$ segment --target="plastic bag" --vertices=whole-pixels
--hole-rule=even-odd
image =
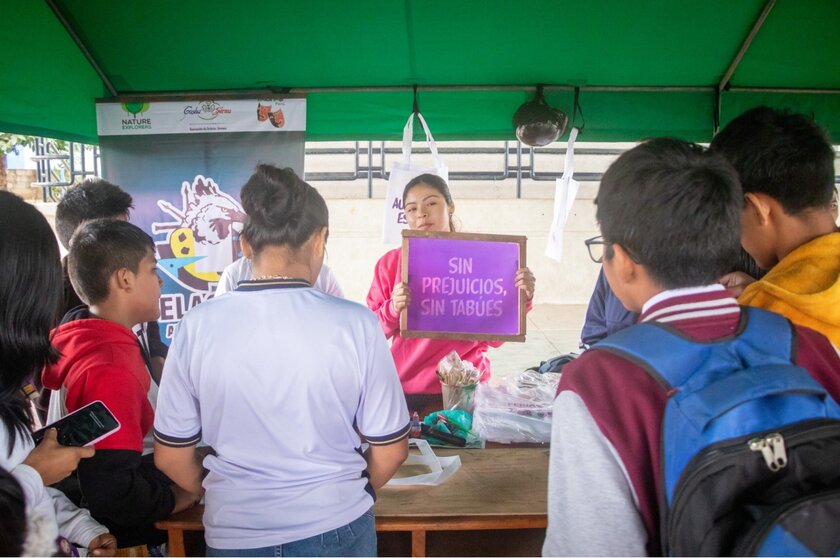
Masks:
[[[419,449],[420,455],[410,453],[402,467],[421,466],[429,467],[430,472],[417,474],[399,478],[393,478],[386,483],[387,486],[402,486],[421,485],[434,486],[442,484],[458,470],[461,465],[460,456],[439,457],[434,452],[427,441],[422,439],[409,439],[409,447],[414,446]]]
[[[503,443],[545,443],[550,442],[553,404],[560,374],[554,373],[541,374],[531,371],[526,371],[516,378],[499,383],[483,384],[478,386],[476,394],[476,408],[473,417],[473,430],[485,440]]]

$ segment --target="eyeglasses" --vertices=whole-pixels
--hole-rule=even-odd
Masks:
[[[606,241],[601,235],[584,240],[584,242],[587,247],[590,258],[596,263],[602,264],[605,250],[605,246],[615,244],[612,242]],[[622,247],[631,260],[636,263],[640,263],[639,259],[622,244]]]
[[[602,263],[604,254],[605,246],[610,243],[604,240],[601,235],[584,240],[584,242],[588,250],[589,256],[594,262],[599,264]]]

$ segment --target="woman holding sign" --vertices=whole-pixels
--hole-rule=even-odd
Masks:
[[[490,377],[490,362],[486,355],[488,348],[500,346],[503,342],[415,338],[404,338],[400,336],[399,314],[411,303],[411,294],[407,284],[401,280],[401,249],[397,248],[388,252],[377,262],[373,281],[367,296],[367,304],[378,316],[386,337],[393,338],[391,350],[410,409],[425,407],[442,408],[441,385],[435,373],[440,360],[452,351],[456,351],[462,360],[470,362],[483,373],[484,380]],[[403,203],[409,228],[415,230],[438,232],[454,232],[453,216],[455,207],[447,184],[441,177],[431,174],[423,174],[411,180],[404,189]],[[529,310],[534,295],[535,277],[527,267],[517,270],[515,285],[525,293]]]

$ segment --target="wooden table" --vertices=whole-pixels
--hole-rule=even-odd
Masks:
[[[472,450],[434,448],[438,456],[461,455],[462,467],[441,486],[385,487],[379,490],[375,510],[377,531],[406,531],[411,533],[412,556],[426,556],[426,534],[430,531],[491,530],[546,528],[547,523],[547,484],[548,448],[511,448]],[[202,531],[203,506],[198,506],[156,523],[157,527],[168,531],[170,556],[185,556],[184,531]]]

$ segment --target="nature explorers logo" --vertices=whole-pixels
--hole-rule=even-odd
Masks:
[[[149,110],[151,103],[145,102],[133,102],[131,103],[122,103],[121,106],[124,112],[132,117],[125,117],[121,119],[122,130],[152,129],[151,117],[142,117],[141,115]]]

